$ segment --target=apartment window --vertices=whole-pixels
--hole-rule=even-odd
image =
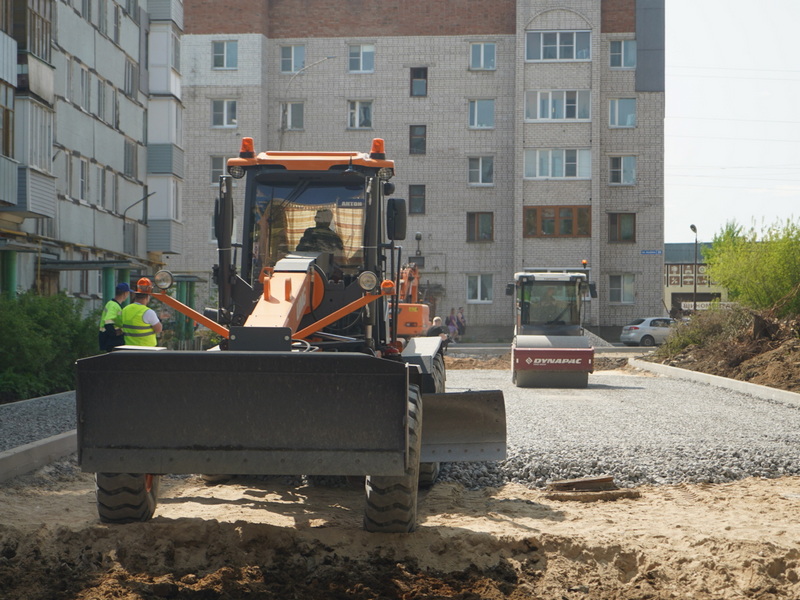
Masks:
[[[468,183],[476,185],[493,185],[493,157],[487,156],[481,157],[471,157],[468,161]]]
[[[609,103],[609,126],[613,128],[632,128],[636,126],[636,98],[622,98],[620,99],[611,99]]]
[[[483,303],[491,303],[493,299],[493,274],[475,274],[467,276],[467,302],[472,304]]]
[[[73,90],[73,62],[71,58],[67,57],[65,59],[65,82],[64,97],[67,101],[74,97]]]
[[[78,196],[79,200],[88,200],[89,196],[89,163],[87,159],[80,159],[79,169]]]
[[[426,67],[410,68],[410,95],[413,97],[423,97],[427,96],[428,74],[428,70]]]
[[[537,207],[523,207],[523,238],[546,237],[589,237],[591,233],[591,206],[537,206]]]
[[[124,145],[124,174],[129,177],[136,178],[138,174],[138,154],[136,144],[130,140],[125,140]]]
[[[489,242],[493,241],[493,213],[489,212],[467,212],[467,242]]]
[[[0,31],[4,32],[12,36],[13,21],[12,16],[12,8],[13,0],[0,0]]]
[[[51,27],[53,3],[45,0],[29,0],[25,2],[18,2],[19,7],[26,5],[25,10],[25,42],[19,45],[19,51],[26,50],[47,62],[51,62]]]
[[[496,43],[474,43],[470,45],[470,70],[496,70]]]
[[[469,100],[469,127],[479,129],[489,129],[494,128],[494,99],[486,100]]]
[[[632,243],[636,241],[636,217],[635,213],[609,213],[609,242],[628,242]]]
[[[237,118],[236,114],[237,104],[237,100],[212,100],[212,127],[235,127],[237,123]]]
[[[226,174],[226,159],[222,156],[212,156],[210,159],[210,183],[213,185],[218,185],[220,177]]]
[[[300,102],[288,102],[282,104],[282,126],[284,130],[300,130],[304,129],[304,103]]]
[[[106,117],[107,113],[106,108],[106,84],[102,79],[97,79],[97,100],[96,113],[99,119],[106,121]]]
[[[99,31],[105,35],[107,32],[107,0],[98,0],[98,7],[97,22]]]
[[[171,68],[177,72],[180,72],[181,64],[181,38],[174,29],[171,33]],[[146,46],[144,50],[148,50]]]
[[[636,182],[636,156],[618,156],[609,158],[609,183],[613,185],[634,185]]]
[[[610,42],[610,68],[627,69],[635,68],[636,64],[637,50],[635,40],[619,40]]]
[[[96,195],[95,200],[97,205],[103,207],[107,207],[106,190],[106,171],[101,165],[97,165],[95,170],[96,174]]]
[[[138,65],[129,59],[126,59],[125,68],[124,93],[130,97],[134,97],[138,84]]]
[[[613,303],[631,304],[634,303],[634,288],[635,278],[634,274],[609,275],[609,301]]]
[[[79,294],[85,296],[89,294],[89,270],[80,270],[78,276],[79,282],[78,286]],[[90,253],[87,251],[81,251],[79,254],[81,262],[85,263],[89,262],[90,258]]]
[[[238,41],[212,41],[213,65],[213,69],[236,69],[238,65]]]
[[[109,84],[109,88],[111,91],[111,102],[110,106],[112,119],[111,122],[115,128],[119,128],[119,102],[118,91]]]
[[[563,178],[582,179],[591,179],[591,151],[587,149],[526,149],[524,156],[524,177],[536,179],[559,179]]]
[[[535,120],[590,120],[591,94],[589,90],[554,90],[552,91],[527,91],[525,98],[525,119],[530,121]]]
[[[87,68],[81,66],[80,71],[80,104],[83,109],[87,111],[91,110],[90,104],[91,92],[91,76]]]
[[[111,178],[110,195],[109,209],[115,213],[119,213],[119,175],[112,172],[110,170],[108,174]]]
[[[372,127],[372,101],[349,101],[348,127],[352,129],[367,129]]]
[[[80,4],[81,16],[87,21],[91,22],[91,0],[81,0]]]
[[[119,5],[115,4],[114,7],[113,37],[113,41],[119,45],[120,39],[121,24],[122,14],[122,10]]]
[[[352,73],[369,73],[374,72],[375,45],[362,44],[360,45],[349,45],[349,71]]]
[[[409,142],[409,154],[426,154],[426,125],[410,125]]]
[[[591,41],[590,32],[586,31],[527,31],[526,36],[526,61],[558,61],[591,60]]]
[[[409,186],[409,214],[425,214],[426,210],[425,202],[426,198],[426,185],[413,184]]]
[[[14,110],[15,88],[3,81],[0,81],[0,155],[13,158],[14,154]]]
[[[281,73],[296,73],[305,67],[305,45],[292,45],[290,46],[281,46]]]
[[[49,174],[52,170],[53,141],[52,137],[53,125],[53,114],[51,110],[32,100],[29,104],[29,117],[28,130],[30,134],[28,142],[28,157],[21,157],[23,161]]]

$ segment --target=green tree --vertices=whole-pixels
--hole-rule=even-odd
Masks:
[[[711,279],[727,289],[731,299],[753,309],[774,309],[777,317],[800,314],[800,229],[799,224],[788,220],[782,224],[777,223],[762,229],[760,234],[753,228],[746,232],[734,221],[728,223],[714,239],[711,248],[705,250],[704,256]]]
[[[70,298],[63,294],[52,296],[40,296],[33,292],[28,292],[14,299],[0,298],[0,339],[4,340],[0,347],[0,403],[55,393],[75,389],[74,363],[76,359],[97,353],[97,315],[84,316],[81,301]]]

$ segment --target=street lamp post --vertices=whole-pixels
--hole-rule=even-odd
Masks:
[[[336,58],[335,54],[334,56],[327,56],[305,66],[298,70],[292,75],[287,84],[285,91],[286,100],[282,103],[279,142],[279,150],[282,150],[284,134],[288,126],[288,116],[289,92],[296,77],[307,70],[317,65],[330,59]]]
[[[698,246],[697,229],[695,225],[691,223],[690,227],[691,231],[695,233],[694,252],[694,261],[693,294],[693,312],[697,312],[697,289],[698,267]]]

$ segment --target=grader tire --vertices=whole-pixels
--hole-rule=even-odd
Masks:
[[[370,532],[393,533],[408,533],[414,530],[416,526],[417,505],[420,465],[419,459],[421,443],[422,409],[420,393],[417,385],[410,385],[408,396],[409,449],[408,464],[404,476],[367,476],[365,481],[366,501],[364,519],[364,528]]]
[[[426,488],[432,487],[438,477],[440,470],[440,462],[424,462],[420,464],[419,486]],[[444,393],[446,390],[446,382],[445,366],[443,356],[440,352],[434,358],[432,368],[433,377],[435,386],[435,393]]]
[[[109,523],[126,523],[149,520],[153,515],[157,505],[158,491],[161,475],[118,473],[97,473],[95,477],[96,485],[96,497],[99,516],[102,522]]]

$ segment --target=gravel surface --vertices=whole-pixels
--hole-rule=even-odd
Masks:
[[[76,428],[75,392],[65,392],[60,394],[0,405],[0,452],[4,451],[71,430]]]
[[[511,385],[509,371],[481,370],[448,371],[447,391],[502,389],[507,403],[508,459],[498,463],[454,463],[443,465],[440,478],[463,483],[467,487],[496,486],[508,481],[541,488],[551,481],[612,474],[618,486],[631,487],[644,484],[719,483],[755,476],[768,478],[800,474],[800,406],[760,398],[714,386],[666,377],[634,376],[605,371],[590,375],[589,389],[521,389]]]
[[[505,461],[494,463],[451,463],[442,465],[440,479],[459,482],[470,488],[497,486],[509,481],[542,488],[550,481],[611,474],[618,486],[731,481],[751,476],[772,478],[787,475],[800,475],[800,406],[764,399],[710,385],[664,377],[626,375],[616,371],[602,371],[590,375],[589,389],[516,389],[507,370],[449,370],[447,391],[502,389],[506,400],[509,456]],[[0,406],[0,451],[75,429],[74,392]]]

